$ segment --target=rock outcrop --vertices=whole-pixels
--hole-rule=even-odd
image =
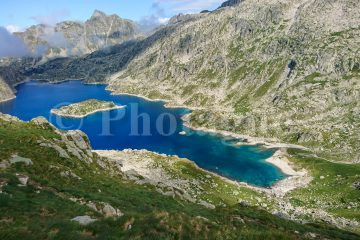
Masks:
[[[15,154],[15,155],[12,156],[9,161],[11,163],[9,164],[24,163],[26,166],[33,165],[33,163],[31,159],[27,158],[21,157]]]
[[[76,217],[70,220],[73,221],[77,222],[81,225],[88,225],[98,220],[96,219],[94,219],[89,216],[80,216]]]
[[[30,122],[45,128],[52,128],[61,138],[61,140],[54,139],[54,141],[50,141],[45,139],[36,141],[38,145],[42,147],[54,149],[58,153],[59,157],[67,159],[71,158],[73,156],[87,163],[93,163],[93,154],[91,151],[92,149],[89,142],[88,138],[86,134],[79,130],[74,130],[63,132],[58,130],[50,123],[43,117],[39,117],[32,120]],[[64,176],[69,176],[73,177],[78,178],[77,176],[68,171],[67,171],[62,174]]]

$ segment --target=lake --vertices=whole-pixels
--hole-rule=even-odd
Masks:
[[[275,150],[264,149],[260,145],[250,146],[245,145],[240,146],[235,145],[239,140],[224,137],[200,131],[194,131],[184,127],[181,117],[191,111],[181,108],[166,108],[162,101],[148,101],[139,97],[124,95],[115,96],[106,90],[106,85],[91,85],[85,84],[80,81],[69,81],[57,84],[53,84],[31,81],[17,86],[17,98],[8,102],[0,103],[0,111],[17,117],[22,120],[27,121],[38,116],[42,116],[46,118],[57,127],[64,130],[79,129],[87,134],[94,149],[103,150],[144,149],[162,154],[173,155],[192,160],[200,167],[231,179],[263,187],[268,187],[286,177],[278,168],[264,161],[273,155]],[[96,99],[106,101],[112,101],[118,105],[123,105],[127,107],[107,112],[100,112],[81,119],[60,118],[50,114],[50,110],[68,104],[83,101],[90,99]],[[182,131],[186,131],[186,135],[178,134]],[[149,126],[144,125],[145,121]]]

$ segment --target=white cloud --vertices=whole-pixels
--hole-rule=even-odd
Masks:
[[[169,18],[160,18],[162,17],[158,18],[158,22],[161,24],[167,24],[167,22],[171,19]]]
[[[8,29],[6,30],[11,33],[18,32],[22,31],[22,28],[18,26],[14,25],[9,25],[4,28]]]
[[[30,55],[30,53],[28,49],[22,40],[11,33],[5,28],[4,27],[0,27],[0,57],[20,57]]]
[[[167,24],[170,19],[167,16],[164,9],[156,2],[154,2],[151,7],[150,11],[150,15],[145,16],[137,23],[139,23],[140,31],[141,31],[146,34],[150,33],[155,29],[161,25],[163,25]]]

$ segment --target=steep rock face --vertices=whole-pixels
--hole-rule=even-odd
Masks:
[[[204,108],[193,112],[191,122],[195,126],[213,128],[259,136],[277,138],[283,141],[306,145],[326,156],[345,161],[359,161],[359,108],[359,96],[360,60],[358,56],[360,27],[360,10],[354,7],[357,1],[333,0],[308,0],[300,1],[270,0],[262,1],[248,0],[231,8],[227,8],[184,21],[172,23],[178,28],[165,38],[156,42],[131,61],[126,68],[111,77],[109,83],[109,88],[117,93],[123,92],[144,95],[151,98],[165,98],[175,105],[181,105]]]
[[[8,85],[12,87],[17,84],[23,81],[25,78],[21,71],[19,71],[19,67],[10,65],[11,66],[0,66],[0,76]]]
[[[43,55],[48,58],[60,57],[87,54],[105,47],[117,44],[133,39],[137,37],[136,23],[132,21],[120,18],[116,15],[112,15],[108,16],[104,13],[96,10],[90,19],[84,23],[71,21],[60,22],[53,27],[42,24],[30,27],[25,32],[17,33],[15,34],[23,39],[32,52],[36,54]]]
[[[19,69],[24,67],[25,60],[20,62],[21,67],[17,67],[16,65],[16,61],[8,59],[2,59],[0,62],[0,102],[2,101],[11,99],[15,97],[14,93],[15,91],[13,87],[13,86],[22,81],[26,78],[25,77]]]
[[[15,97],[11,89],[5,81],[0,77],[0,101],[8,100]]]

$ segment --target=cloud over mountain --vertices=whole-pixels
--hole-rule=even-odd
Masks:
[[[20,57],[29,55],[30,53],[28,49],[22,40],[8,31],[5,27],[0,27],[0,57]]]

